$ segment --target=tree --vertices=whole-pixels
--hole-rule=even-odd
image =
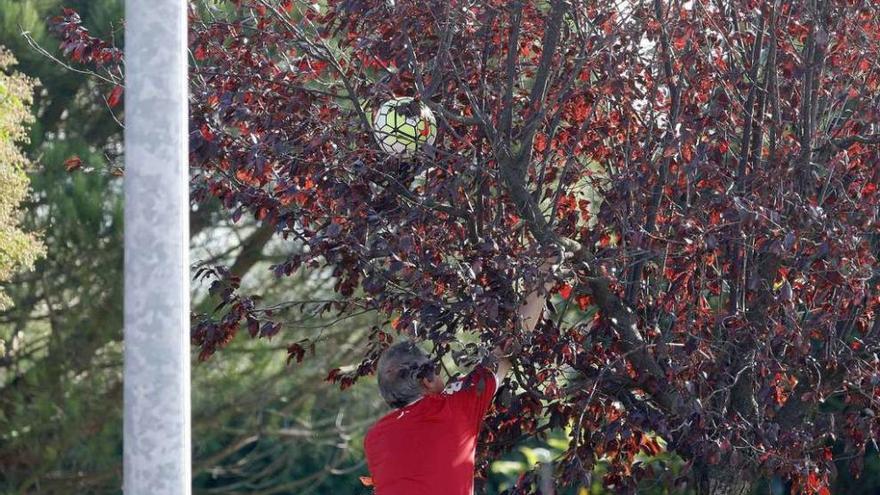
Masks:
[[[21,213],[19,204],[26,198],[29,183],[26,174],[29,162],[18,147],[19,143],[26,142],[26,127],[33,119],[29,111],[35,82],[19,73],[8,73],[17,62],[8,50],[0,45],[0,282],[7,282],[14,273],[32,269],[35,261],[46,253],[44,247],[34,234],[23,232],[19,226]],[[0,289],[0,310],[12,303],[8,296]],[[9,342],[7,348],[11,347],[15,343]]]
[[[377,326],[363,343],[363,360],[350,371],[331,369],[328,378],[345,388],[374,371],[376,359],[396,332],[431,341],[437,358],[455,353],[474,359],[499,340],[517,338],[525,349],[485,429],[483,459],[494,457],[519,440],[570,427],[569,446],[556,462],[559,484],[585,483],[598,459],[608,461],[604,484],[629,493],[645,478],[709,494],[745,494],[759,477],[782,476],[800,493],[828,493],[837,458],[846,459],[855,473],[878,432],[878,250],[878,57],[880,22],[876,6],[865,0],[735,0],[584,2],[327,1],[317,2],[243,0],[193,11],[192,136],[193,197],[217,197],[236,219],[249,212],[281,238],[308,247],[273,266],[280,278],[303,267],[332,267],[341,300],[323,307],[344,314],[373,309],[387,314],[393,333]],[[252,336],[272,337],[283,329],[256,297],[239,290],[236,277],[212,271],[223,306],[195,322],[193,338],[207,359],[246,327]],[[440,121],[436,144],[407,159],[381,153],[371,131],[369,111],[393,96],[415,96],[432,109]],[[560,247],[574,253],[571,278],[556,274],[559,309],[534,335],[519,335],[515,307],[540,282],[536,268],[547,252]],[[646,469],[635,455],[665,450],[684,459],[682,476]],[[290,357],[299,360],[315,338],[290,344]],[[535,492],[535,477],[529,474],[512,492]],[[481,345],[460,344],[474,334]]]

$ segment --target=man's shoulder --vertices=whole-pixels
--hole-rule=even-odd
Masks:
[[[383,429],[385,425],[396,410],[389,411],[379,418],[368,427],[365,434],[365,442],[373,437]]]
[[[480,394],[486,385],[488,379],[494,382],[495,378],[493,373],[486,367],[482,365],[477,365],[471,372],[450,382],[444,390],[443,394],[450,395],[475,387]]]
[[[365,443],[374,437],[377,430],[382,420],[382,417],[369,426],[366,431],[364,437],[364,441]]]
[[[375,442],[377,438],[381,438],[383,433],[387,428],[390,420],[393,414],[396,410],[393,410],[388,412],[374,422],[368,427],[364,436],[364,445],[366,446],[371,443]]]
[[[435,403],[443,399],[439,395],[426,395],[414,403],[402,408],[398,408],[390,410],[372,424],[367,431],[367,435],[378,432],[387,427],[392,426],[400,421],[413,416],[418,416],[436,407]]]

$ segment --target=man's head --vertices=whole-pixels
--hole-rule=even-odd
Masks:
[[[445,386],[437,371],[437,367],[425,353],[412,341],[403,341],[386,349],[379,360],[378,367],[378,382],[381,395],[390,406],[396,408],[402,407],[427,394],[436,394],[442,392]]]

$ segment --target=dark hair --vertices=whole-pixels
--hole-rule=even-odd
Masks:
[[[380,393],[385,401],[392,407],[397,408],[402,407],[421,397],[423,393],[420,381],[423,378],[430,378],[436,373],[436,367],[429,357],[412,341],[404,341],[393,345],[384,351],[378,362],[378,382]]]

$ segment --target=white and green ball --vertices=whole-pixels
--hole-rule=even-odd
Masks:
[[[385,102],[375,114],[373,122],[374,134],[382,150],[393,155],[410,155],[426,145],[433,145],[437,134],[436,121],[432,111],[423,103],[415,103],[411,97],[398,97]]]

